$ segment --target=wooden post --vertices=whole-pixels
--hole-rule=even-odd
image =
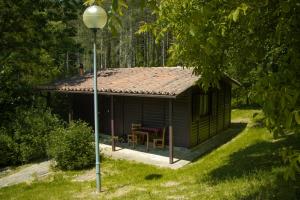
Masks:
[[[170,99],[169,102],[169,163],[172,164],[173,162],[173,134],[172,119],[173,110],[172,99]]]
[[[68,119],[69,123],[73,120],[73,114],[71,113],[73,113],[71,108],[70,107],[68,115]]]
[[[68,113],[68,118],[69,124],[73,119],[73,95],[68,95],[69,103],[70,103]]]
[[[51,93],[49,92],[47,92],[46,101],[47,107],[51,107]]]
[[[115,143],[114,128],[114,109],[113,96],[111,96],[111,110],[110,108],[111,116],[111,131],[112,147],[112,151],[115,151]]]

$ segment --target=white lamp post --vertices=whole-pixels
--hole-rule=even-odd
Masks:
[[[100,168],[99,145],[99,138],[98,117],[98,108],[97,87],[97,78],[96,57],[96,34],[97,30],[101,28],[101,29],[106,25],[107,21],[107,15],[105,11],[102,7],[94,5],[89,7],[84,11],[83,16],[83,21],[87,28],[92,29],[94,34],[94,40],[93,49],[94,53],[93,58],[94,83],[94,113],[95,135],[95,139],[96,161],[96,191],[99,192],[101,191],[101,187]]]

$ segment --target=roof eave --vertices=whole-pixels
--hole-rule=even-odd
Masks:
[[[111,92],[99,92],[98,90],[98,94],[106,95],[111,96],[123,96],[140,97],[144,97],[157,98],[161,98],[174,99],[180,94],[169,95],[151,94],[146,94],[138,93],[140,94],[130,93],[123,93],[115,92],[117,93]],[[75,90],[69,91],[71,90],[67,90],[49,89],[43,89],[43,91],[52,92],[66,93],[81,94],[93,94],[93,91],[89,91]]]
[[[242,86],[242,85],[239,81],[235,79],[230,77],[230,76],[225,73],[225,78],[230,79],[228,80],[237,86]]]

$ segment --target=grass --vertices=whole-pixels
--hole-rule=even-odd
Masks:
[[[285,168],[281,163],[278,153],[280,147],[286,145],[299,145],[299,141],[295,140],[292,136],[279,140],[274,140],[272,136],[265,128],[258,126],[254,122],[250,122],[244,130],[229,142],[194,162],[180,169],[176,170],[166,169],[138,163],[120,160],[105,159],[102,163],[102,178],[103,192],[98,196],[94,191],[95,185],[94,181],[78,182],[71,181],[77,176],[84,173],[84,171],[70,172],[56,172],[51,176],[42,181],[35,181],[29,184],[21,184],[0,189],[0,199],[102,199],[217,199],[295,199],[299,198],[299,187],[293,182],[285,182],[281,176]],[[258,110],[233,110],[232,115],[233,120],[245,122],[251,120],[254,113],[259,112]]]

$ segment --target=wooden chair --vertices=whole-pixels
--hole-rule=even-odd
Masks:
[[[164,143],[165,139],[165,136],[166,128],[163,128],[162,134],[162,138],[157,138],[153,139],[153,148],[159,147],[160,148],[164,148],[165,146],[165,141]]]
[[[142,126],[140,125],[142,124],[137,124],[133,123],[131,126],[131,134],[128,134],[128,139],[127,137],[128,143],[128,144],[132,143],[133,144],[133,148],[136,143],[137,145],[137,135],[134,134],[134,131],[140,130]]]

